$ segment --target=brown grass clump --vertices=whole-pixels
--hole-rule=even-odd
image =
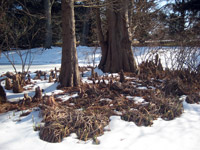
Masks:
[[[50,107],[46,105],[41,105],[42,113],[45,122],[45,126],[40,129],[40,134],[39,134],[41,139],[50,142],[61,142],[64,137],[68,136],[72,133],[76,133],[78,137],[78,139],[83,140],[87,140],[103,134],[103,128],[108,124],[109,120],[109,118],[101,114],[94,114],[93,112],[77,110],[71,109],[67,107],[59,106],[55,108]]]
[[[177,117],[178,117],[182,114],[183,110],[183,106],[181,101],[180,101],[178,97],[164,97],[164,96],[160,94],[161,95],[151,97],[149,100],[156,105],[157,112],[161,117],[162,118],[165,120],[172,120]]]
[[[125,113],[121,116],[122,120],[128,121],[132,121],[138,126],[151,126],[153,123],[153,117],[148,113],[141,113],[139,110],[135,109],[136,110],[131,110]]]
[[[183,110],[182,102],[177,98],[173,97],[166,97],[165,98],[164,93],[159,93],[159,95],[155,95],[157,94],[153,92],[149,95],[144,96],[146,102],[149,102],[145,104],[135,105],[136,107],[131,108],[133,109],[126,109],[122,116],[122,119],[126,121],[132,121],[136,123],[136,125],[141,126],[150,126],[153,124],[153,120],[157,119],[159,117],[163,118],[165,120],[171,120],[175,118],[180,116],[182,114]]]
[[[188,95],[186,99],[186,102],[190,104],[199,103],[200,103],[200,95],[196,93],[194,93],[189,95]]]
[[[183,86],[183,81],[182,83],[181,79],[177,78],[169,80],[166,80],[163,86],[163,89],[162,89],[167,97],[169,95],[180,96],[185,94]]]

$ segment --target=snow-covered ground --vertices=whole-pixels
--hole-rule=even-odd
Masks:
[[[61,57],[62,51],[61,47],[52,47],[52,49],[45,50],[41,48],[31,49],[31,60],[33,57],[33,61],[30,69],[32,72],[38,70],[48,71],[55,68],[55,67],[59,68],[61,63]],[[81,46],[77,47],[77,52],[79,60],[79,66],[82,66],[93,65],[93,61],[95,61],[95,65],[99,65],[98,64],[100,60],[101,56],[100,48],[91,47],[89,48],[84,46]],[[8,71],[14,71],[4,54],[1,54],[0,59],[0,76],[2,73],[6,73]],[[9,52],[9,58],[14,62],[17,69],[17,71],[21,71],[21,60],[19,56],[17,51],[11,51],[13,52]],[[25,61],[25,54],[28,52],[25,50],[21,52],[23,56],[23,57]],[[94,53],[95,55],[95,60],[94,57]],[[29,64],[28,62],[27,65]]]
[[[39,139],[39,132],[32,129],[42,120],[39,116],[39,111],[35,108],[28,116],[22,117],[18,117],[23,112],[9,112],[4,114],[0,114],[0,150],[25,150],[29,149],[34,150],[71,150],[69,149],[78,150],[84,149],[91,150],[147,150],[145,149],[154,150],[199,150],[200,146],[200,105],[196,104],[188,104],[184,101],[184,97],[182,97],[183,101],[184,111],[180,118],[177,118],[171,121],[165,121],[160,118],[154,121],[153,125],[150,127],[138,127],[132,122],[128,122],[121,120],[119,116],[111,116],[109,125],[106,128],[106,132],[101,136],[97,138],[100,140],[100,145],[94,145],[91,140],[85,142],[77,139],[75,134],[73,134],[69,137],[65,138],[61,143],[48,143]],[[31,72],[38,70],[48,70],[60,67],[61,57],[61,48],[57,47],[51,48],[53,49],[43,51],[37,49],[31,50],[35,52],[35,58],[31,67]],[[93,65],[93,56],[95,49],[81,46],[77,48],[80,67],[88,64]],[[29,95],[34,95],[34,87],[41,86],[45,91],[48,94],[60,92],[59,90],[56,90],[57,83],[48,83],[48,81],[37,81],[32,90],[29,91]],[[8,63],[7,59],[2,55],[0,59],[0,75],[8,71],[13,71],[12,67]],[[147,57],[148,57],[144,50],[139,49],[135,50],[135,54],[138,64]],[[23,94],[13,94],[12,91],[6,91],[9,100],[12,101],[17,97],[23,96]],[[100,49],[97,49],[95,56],[95,64],[98,64],[100,57]],[[20,72],[20,60],[13,52],[17,66]],[[128,97],[139,102],[144,100],[139,97],[134,97],[136,98]],[[70,96],[67,95],[63,100],[67,100]],[[165,59],[162,56],[162,62],[163,64]],[[83,77],[84,82],[88,80]],[[71,96],[76,96],[75,94]]]
[[[39,139],[39,131],[33,131],[34,124],[37,124],[37,121],[40,121],[39,116],[39,111],[34,111],[26,117],[19,118],[19,115],[23,112],[12,113],[14,112],[9,112],[5,114],[0,114],[0,150],[25,150],[29,149],[34,150],[72,150],[80,150],[84,149],[91,150],[134,150],[132,149],[141,150],[147,150],[145,149],[154,150],[199,150],[200,144],[200,105],[193,104],[191,105],[184,102],[184,112],[181,117],[171,121],[165,121],[161,119],[156,120],[151,127],[137,127],[134,123],[121,120],[119,116],[112,116],[109,124],[106,128],[110,130],[105,132],[102,136],[97,138],[100,140],[100,145],[96,145],[92,144],[92,140],[85,142],[77,140],[75,134],[73,134],[69,137],[65,138],[61,143],[48,143]],[[22,121],[17,121],[20,119]]]

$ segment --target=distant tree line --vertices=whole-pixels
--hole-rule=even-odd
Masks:
[[[17,48],[40,47],[49,48],[53,45],[62,44],[61,9],[61,0],[55,0],[1,0],[0,5],[0,43],[1,49],[7,49],[8,46]],[[186,35],[188,38],[199,39],[198,33],[200,32],[199,26],[200,12],[199,14],[200,6],[200,0],[177,0],[173,3],[168,3],[160,9],[159,1],[153,0],[150,1],[146,0],[130,0],[127,7],[129,15],[129,25],[132,36],[132,41],[139,41],[140,44],[144,44],[145,41],[154,40],[183,40],[180,38]],[[89,1],[75,2],[75,14],[76,38],[79,44],[84,45],[94,45],[95,41],[97,42],[97,27],[95,22],[94,7],[99,1],[87,0]],[[107,27],[105,15],[107,10],[101,7],[101,17],[103,24],[103,29],[105,32]]]

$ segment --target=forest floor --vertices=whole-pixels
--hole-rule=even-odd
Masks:
[[[85,47],[81,46],[77,48],[80,68],[82,79],[82,85],[78,88],[66,88],[58,89],[58,84],[55,78],[49,81],[49,76],[58,76],[61,57],[61,48],[55,47],[49,50],[33,49],[35,57],[29,73],[32,81],[23,87],[24,92],[16,94],[11,90],[5,90],[7,95],[8,103],[1,104],[0,109],[0,149],[5,150],[42,149],[40,150],[67,149],[72,149],[76,150],[83,149],[91,149],[108,150],[117,149],[121,150],[125,149],[130,150],[134,149],[141,150],[147,149],[195,150],[200,148],[200,125],[200,114],[199,95],[200,87],[198,74],[191,74],[187,72],[172,71],[163,71],[154,59],[155,55],[151,57],[145,48],[134,49],[137,62],[140,66],[140,75],[128,73],[105,74],[96,68],[94,71],[96,74],[91,75],[91,66],[98,64],[100,59],[100,49]],[[27,93],[32,99],[35,95],[35,89],[39,86],[43,91],[42,100],[33,102],[23,102],[24,93]],[[7,71],[13,71],[5,57],[1,55],[0,62],[0,71],[1,79],[5,75]],[[172,66],[171,58],[167,59],[163,57],[167,55],[168,51],[164,50],[160,50],[159,56],[161,60],[163,68]],[[15,59],[16,67],[20,72],[20,60],[15,52],[11,52]],[[5,80],[1,84],[5,89]],[[151,60],[147,62],[146,59]],[[46,77],[44,75],[45,71]]]

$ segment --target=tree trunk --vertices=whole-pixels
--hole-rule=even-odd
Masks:
[[[61,69],[60,78],[60,82],[62,87],[69,87],[78,86],[80,83],[80,76],[78,66],[78,62],[76,48],[75,29],[74,10],[74,0],[62,0],[62,31],[63,36],[62,55]]]
[[[105,50],[105,46],[104,44],[102,48],[102,44],[101,44],[102,50],[102,56],[101,61],[99,65],[99,68],[103,70],[105,72],[109,72],[114,73],[119,72],[122,70],[126,72],[136,72],[137,68],[137,66],[134,59],[133,54],[131,47],[130,35],[128,27],[128,0],[121,0],[117,1],[111,0],[107,0],[109,1],[109,5],[107,8],[108,33],[107,38],[107,45]],[[104,41],[100,41],[101,42],[99,43],[105,43]],[[100,40],[103,38],[99,37]]]
[[[107,45],[108,47],[107,42],[105,39],[102,28],[101,23],[102,25],[100,14],[100,9],[98,8],[94,8],[93,12],[94,11],[96,16],[96,20],[98,39],[100,43],[102,56],[100,61],[99,68],[103,70],[104,70],[104,67],[106,59],[107,54],[108,50],[107,52]]]
[[[51,13],[53,1],[52,4],[50,0],[44,0],[45,9],[46,21],[46,32],[45,39],[45,43],[44,47],[47,49],[51,48],[52,44],[52,26]]]

